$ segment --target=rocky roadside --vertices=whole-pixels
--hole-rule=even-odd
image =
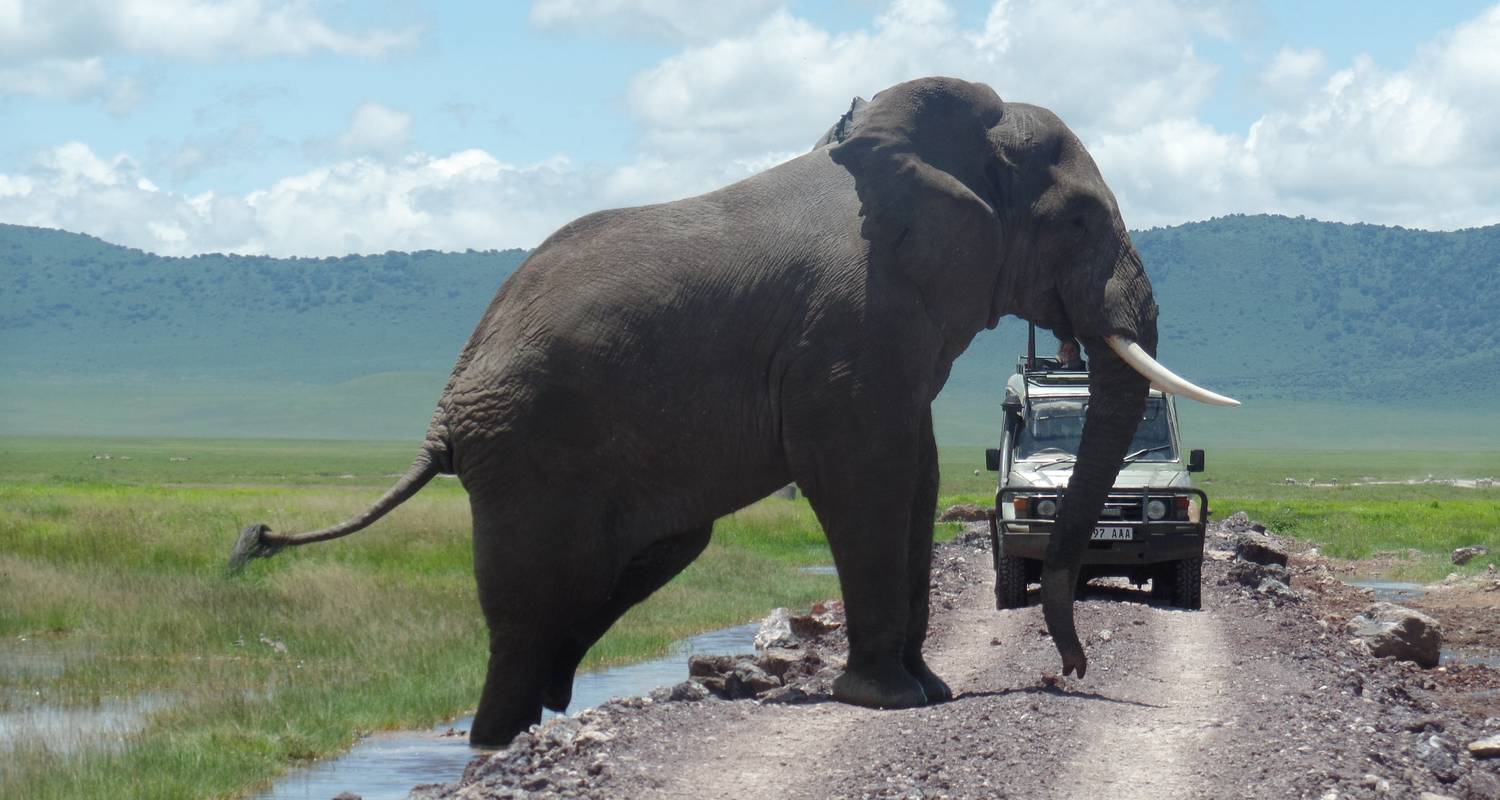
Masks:
[[[1373,604],[1371,594],[1338,581],[1332,563],[1239,517],[1215,526],[1205,567],[1203,612],[1187,612],[1153,605],[1145,593],[1122,586],[1091,587],[1078,605],[1079,630],[1087,634],[1091,670],[1085,680],[1056,678],[1057,659],[1036,607],[995,612],[988,536],[978,529],[938,548],[935,556],[929,660],[959,693],[952,703],[903,711],[869,711],[828,701],[828,688],[846,649],[838,603],[826,603],[804,616],[777,615],[762,630],[761,650],[744,658],[696,659],[689,682],[550,721],[517,738],[507,749],[473,760],[458,782],[415,788],[411,798],[628,797],[1066,797],[1107,792],[1112,797],[1385,798],[1415,797],[1500,798],[1500,762],[1469,746],[1500,733],[1500,672],[1481,664],[1424,667],[1384,656],[1348,624]]]

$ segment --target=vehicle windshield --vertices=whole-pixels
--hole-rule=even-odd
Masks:
[[[1015,458],[1022,460],[1057,460],[1077,457],[1087,406],[1087,397],[1065,397],[1061,398],[1036,398],[1031,404],[1031,414],[1017,436]],[[1164,399],[1152,396],[1147,402],[1142,419],[1126,454],[1135,456],[1134,461],[1153,462],[1175,461],[1177,456],[1171,437]]]

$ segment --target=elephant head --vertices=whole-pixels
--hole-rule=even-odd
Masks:
[[[1077,337],[1089,351],[1092,390],[1081,446],[1043,571],[1043,612],[1067,672],[1085,673],[1086,660],[1075,630],[1071,605],[1083,552],[1143,411],[1149,384],[1213,404],[1238,404],[1186,382],[1155,362],[1158,311],[1150,282],[1112,194],[1080,140],[1050,110],[1001,100],[988,86],[939,77],[908,82],[879,93],[870,103],[858,99],[818,144],[853,174],[861,203],[862,235],[871,242],[871,269],[897,272],[917,284],[945,337],[948,365],[982,327],[994,327],[1002,315],[1014,314],[1055,332],[1061,338]]]

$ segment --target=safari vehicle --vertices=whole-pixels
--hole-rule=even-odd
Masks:
[[[1083,556],[1080,583],[1094,577],[1119,576],[1139,587],[1150,581],[1152,595],[1179,607],[1198,609],[1201,604],[1201,567],[1209,510],[1206,493],[1192,486],[1189,473],[1203,471],[1204,451],[1192,450],[1183,461],[1174,397],[1152,388],[1149,393],[1144,414]],[[1000,474],[991,526],[998,608],[1017,608],[1026,605],[1028,584],[1039,582],[1044,555],[1076,458],[1089,398],[1089,373],[1068,369],[1054,361],[1035,357],[1035,333],[1032,329],[1028,351],[1005,386],[1003,431],[999,448],[987,451],[987,468]]]

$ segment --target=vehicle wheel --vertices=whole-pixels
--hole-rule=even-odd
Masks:
[[[1025,559],[1001,556],[997,561],[995,594],[998,609],[1019,608],[1026,606],[1027,587]]]
[[[1174,576],[1171,597],[1171,604],[1186,609],[1196,610],[1201,608],[1201,574],[1202,560],[1201,556],[1177,561],[1172,564]]]

